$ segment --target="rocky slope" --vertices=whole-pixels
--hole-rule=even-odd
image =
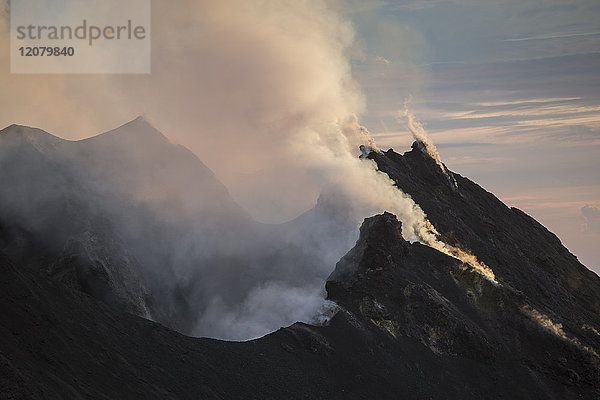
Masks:
[[[393,214],[385,214],[366,220],[361,229],[361,237],[356,246],[338,263],[327,283],[328,298],[336,301],[347,312],[366,325],[376,326],[395,342],[407,342],[410,337],[427,348],[449,369],[463,378],[456,378],[468,395],[497,398],[567,398],[580,395],[592,398],[600,393],[600,359],[597,353],[599,342],[594,332],[577,336],[533,307],[527,296],[512,287],[505,280],[501,286],[494,284],[463,263],[420,244],[410,244],[402,239],[400,225]],[[490,379],[503,387],[485,395]]]
[[[327,285],[328,295],[340,305],[327,327],[297,324],[252,342],[236,343],[185,337],[159,325],[115,309],[26,269],[20,270],[3,256],[0,295],[0,354],[0,398],[199,398],[230,399],[243,398],[388,399],[405,398],[466,399],[496,398],[529,399],[598,398],[598,357],[580,344],[564,338],[521,312],[523,297],[489,283],[474,271],[465,270],[460,262],[423,245],[406,243],[400,235],[401,225],[392,214],[384,214],[365,220],[357,246],[339,262]]]
[[[520,210],[508,207],[494,196],[473,182],[455,173],[448,172],[457,185],[452,185],[434,161],[415,144],[412,150],[402,155],[389,151],[383,154],[371,153],[370,157],[376,161],[380,170],[388,174],[402,190],[411,195],[421,207],[446,242],[470,251],[492,269],[498,281],[520,293],[529,305],[563,326],[563,330],[569,335],[597,340],[598,336],[590,333],[586,325],[600,325],[600,278],[584,266],[563,246],[558,238],[535,220]]]
[[[445,175],[436,163],[416,146],[402,156],[392,151],[368,156],[423,208],[444,241],[471,252],[495,271],[497,285],[460,261],[418,243],[404,241],[401,223],[389,212],[365,219],[355,246],[337,263],[326,283],[327,296],[337,304],[327,325],[315,326],[298,323],[247,343],[187,337],[127,311],[143,315],[143,308],[126,308],[135,305],[153,310],[152,284],[145,285],[144,263],[152,261],[115,221],[149,211],[128,202],[127,213],[106,206],[117,200],[98,201],[110,192],[84,182],[102,182],[101,173],[91,180],[81,179],[50,153],[57,141],[29,130],[9,147],[4,135],[0,161],[12,191],[2,191],[2,201],[12,207],[0,222],[0,399],[84,398],[231,399],[241,398],[387,399],[408,398],[463,399],[501,398],[512,399],[597,399],[600,395],[600,319],[600,279],[577,261],[554,235],[521,211],[509,208],[478,185],[450,171]],[[297,275],[307,272],[304,263],[322,261],[288,249],[280,257],[281,247],[264,258],[254,259],[278,263],[296,257]],[[294,222],[294,226],[309,225],[331,214],[324,201],[319,208]],[[270,232],[289,246],[304,235],[279,226]],[[120,176],[127,185],[140,185],[134,192],[153,195],[152,184],[143,177],[129,183],[130,176]],[[27,199],[27,188],[34,184],[54,194],[43,200]],[[317,232],[324,237],[335,235],[335,222]],[[7,223],[8,216],[21,215],[28,224]],[[239,261],[214,258],[226,269]],[[25,170],[35,182],[17,182]],[[172,306],[189,307],[189,296]],[[24,154],[35,158],[35,164],[19,160]],[[58,189],[76,188],[65,197]],[[25,201],[12,201],[18,192]],[[114,147],[101,157],[118,152]]]

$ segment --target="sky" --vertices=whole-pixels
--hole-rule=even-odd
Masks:
[[[172,140],[193,150],[225,183],[234,197],[260,221],[281,223],[312,207],[322,186],[321,170],[299,160],[321,125],[328,122],[326,111],[336,116],[354,113],[382,148],[404,152],[412,141],[403,116],[405,104],[422,122],[448,168],[470,178],[510,205],[524,210],[554,232],[585,265],[600,273],[600,10],[600,2],[593,0],[466,0],[291,2],[177,1],[152,1],[152,73],[148,75],[15,75],[8,72],[8,1],[2,0],[4,15],[0,22],[0,126],[16,123],[35,126],[67,139],[90,137],[143,114]]]
[[[550,229],[588,267],[600,273],[600,55],[600,1],[472,1],[468,0],[434,1],[389,1],[362,8],[353,15],[359,43],[353,63],[353,71],[365,94],[367,108],[360,121],[370,129],[380,147],[404,151],[411,142],[402,113],[405,100],[413,96],[409,106],[424,125],[448,168],[470,178],[511,206],[522,209]]]

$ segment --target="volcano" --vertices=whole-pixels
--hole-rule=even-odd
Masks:
[[[510,399],[598,399],[600,395],[600,278],[580,263],[551,232],[521,210],[510,208],[474,182],[438,165],[417,141],[407,153],[371,152],[366,156],[421,207],[444,243],[470,252],[493,271],[493,281],[463,261],[418,242],[405,241],[398,217],[387,212],[364,219],[357,240],[351,216],[341,213],[323,195],[315,209],[284,225],[269,226],[253,221],[206,166],[187,149],[173,144],[143,119],[137,119],[115,130],[80,142],[65,141],[40,130],[14,125],[0,131],[0,399],[77,399],[81,398],[210,399],[389,399],[408,398],[459,399],[505,398]],[[221,293],[224,304],[234,303],[243,292],[285,272],[286,283],[308,275],[321,280],[331,307],[319,324],[295,323],[253,340],[234,342],[198,337],[199,322],[190,318],[211,305],[207,300]],[[324,242],[343,253],[316,251]],[[253,252],[258,239],[270,243]],[[233,252],[221,253],[223,244]],[[306,230],[318,222],[319,229]]]

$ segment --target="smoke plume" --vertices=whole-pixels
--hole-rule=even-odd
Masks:
[[[407,126],[413,137],[420,145],[420,148],[424,153],[429,155],[436,163],[454,187],[457,187],[457,182],[448,172],[445,166],[442,162],[436,147],[426,133],[421,123],[417,119],[415,115],[408,108],[410,102],[410,98],[405,100],[403,115],[407,118]]]
[[[205,196],[204,188],[186,184],[197,179],[188,171],[170,171],[170,179],[183,184],[160,188],[121,182],[125,192],[148,203],[154,213],[171,224],[173,249],[153,257],[173,266],[176,283],[198,310],[189,333],[228,339],[249,339],[298,320],[310,322],[324,304],[324,281],[340,257],[349,249],[362,219],[385,210],[394,213],[403,223],[403,234],[410,241],[419,241],[464,260],[493,279],[493,273],[466,254],[441,242],[420,207],[385,174],[377,170],[374,161],[358,158],[359,145],[378,152],[379,148],[357,116],[364,110],[364,99],[352,76],[348,53],[355,38],[351,22],[338,9],[336,3],[316,1],[190,1],[153,1],[152,42],[152,75],[11,75],[8,70],[8,26],[6,14],[0,21],[0,83],[4,89],[0,99],[0,125],[15,123],[40,127],[68,139],[80,139],[111,128],[137,115],[149,115],[154,125],[174,141],[187,146],[227,184],[260,176],[269,176],[250,194],[262,200],[285,196],[297,214],[310,207],[319,193],[327,199],[328,207],[343,223],[325,222],[318,217],[285,240],[306,256],[301,268],[283,261],[267,267],[257,260],[261,254],[273,254],[274,234],[254,235],[252,240],[241,241],[234,237],[218,246],[206,238],[207,221],[196,221],[187,214],[195,203],[179,200]],[[158,228],[149,229],[155,222],[140,224],[127,217],[119,229],[125,237],[163,237]],[[412,114],[407,112],[410,130],[447,175],[437,152]],[[315,232],[324,232],[320,238],[333,238],[319,243],[309,240]],[[223,235],[248,229],[229,225]],[[353,232],[334,232],[340,226],[353,226]],[[130,146],[143,153],[144,145],[133,141]],[[139,254],[152,254],[160,250],[141,248]],[[183,186],[190,186],[184,197],[178,190]]]

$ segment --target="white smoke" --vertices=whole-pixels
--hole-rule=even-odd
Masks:
[[[317,322],[318,312],[325,306],[332,306],[331,302],[322,301],[324,294],[318,290],[318,285],[306,288],[293,286],[280,282],[268,282],[252,289],[242,304],[234,308],[228,307],[220,296],[216,296],[211,302],[198,322],[198,331],[210,332],[212,336],[234,340],[246,340],[261,337],[266,333],[278,328],[288,326],[298,321],[302,321],[312,323]]]
[[[361,144],[367,150],[380,151],[368,130],[359,124],[358,116],[364,109],[364,98],[352,77],[349,54],[354,38],[352,24],[339,9],[339,4],[319,1],[280,1],[186,0],[177,2],[153,1],[152,74],[139,76],[115,75],[83,75],[20,76],[8,72],[8,25],[6,15],[0,21],[0,62],[0,85],[4,88],[0,103],[0,121],[7,125],[14,122],[39,126],[68,138],[77,139],[111,128],[135,115],[149,114],[157,126],[171,138],[191,149],[223,179],[240,172],[272,171],[268,184],[254,195],[275,198],[279,195],[290,197],[321,191],[335,194],[338,209],[349,208],[357,226],[363,218],[385,211],[393,212],[403,223],[403,234],[408,240],[421,242],[461,259],[493,280],[493,272],[466,253],[441,242],[422,209],[370,160],[359,160],[357,150]],[[310,322],[324,302],[323,282],[335,265],[328,265],[317,271],[289,273],[285,280],[266,274],[250,291],[240,290],[241,301],[225,303],[219,294],[214,295],[198,320],[196,333],[220,338],[241,339],[255,337],[296,320]],[[408,117],[411,130],[445,172],[434,146],[428,141],[421,126],[410,113]],[[195,243],[179,248],[178,259],[185,260]],[[349,249],[328,249],[339,257]],[[177,213],[178,209],[162,209],[165,214]],[[297,185],[300,175],[305,184]]]
[[[345,122],[343,128],[344,133],[347,137],[352,138],[354,142],[360,141],[362,146],[361,151],[368,154],[369,152],[373,151],[381,153],[381,149],[377,146],[375,141],[371,134],[366,127],[359,124],[358,115],[352,114]]]
[[[531,306],[527,304],[520,307],[520,311],[534,322],[544,329],[556,336],[564,340],[572,343],[576,346],[596,357],[600,357],[596,349],[585,345],[576,337],[570,337],[564,332],[562,323],[556,323],[548,316],[531,307]],[[598,333],[596,329],[588,325],[583,325],[581,329],[590,330],[598,336]]]
[[[563,325],[560,323],[555,323],[546,315],[541,313],[537,310],[528,305],[520,306],[520,310],[532,320],[558,337],[565,339],[569,339],[563,330]]]
[[[450,175],[442,162],[436,147],[428,136],[422,124],[417,119],[415,115],[408,108],[411,98],[405,99],[403,115],[407,120],[407,126],[414,138],[420,146],[421,151],[430,156],[440,168],[442,172],[454,187],[458,187],[456,180]]]
[[[342,137],[345,131],[338,128],[337,133],[340,137],[333,141],[325,140],[313,142],[310,148],[306,149],[307,153],[313,153],[314,157],[310,157],[312,165],[317,165],[320,170],[326,172],[325,176],[329,185],[334,185],[337,191],[344,194],[354,205],[354,209],[358,211],[358,215],[365,217],[379,212],[388,211],[396,215],[403,224],[403,236],[408,240],[421,242],[464,262],[491,282],[497,285],[495,275],[490,267],[479,261],[475,256],[464,250],[438,240],[438,233],[418,204],[408,195],[401,191],[386,174],[378,170],[374,160],[357,159],[348,146],[348,141]],[[345,146],[329,147],[331,143],[345,144]],[[444,167],[443,171],[449,179],[450,177]],[[435,149],[432,143],[428,140],[429,144]],[[318,138],[322,137],[316,132]],[[440,160],[438,165],[443,165]],[[376,146],[373,140],[372,145]]]

